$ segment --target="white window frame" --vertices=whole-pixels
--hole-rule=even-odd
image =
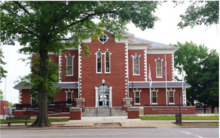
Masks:
[[[99,48],[98,50],[95,54],[96,56],[96,74],[102,74],[102,52],[101,52]],[[98,72],[98,68],[97,65],[98,67],[98,62],[97,58],[98,56],[98,52],[100,52],[101,54],[101,72]]]
[[[163,78],[163,63],[162,65],[163,59],[160,59],[158,56],[158,59],[155,59],[156,67],[156,78]],[[158,76],[157,69],[157,61],[161,61],[161,76]]]
[[[132,59],[133,71],[133,76],[140,75],[140,59],[141,55],[138,56],[136,52],[135,55],[131,55]],[[139,74],[135,74],[134,71],[134,56],[137,56],[138,58],[139,72]]]
[[[71,91],[69,88],[69,90],[65,90],[66,96],[66,101],[69,99],[67,99],[68,97],[67,98],[69,91],[71,94],[71,100],[73,100],[72,95],[73,97],[74,90]],[[71,105],[73,104],[69,104],[66,102],[66,105]]]
[[[66,76],[74,76],[74,58],[75,56],[74,55],[72,56],[69,54],[67,57],[65,54],[66,62]],[[72,74],[67,74],[68,61],[68,57],[72,57],[72,70]]]
[[[108,48],[107,51],[105,53],[105,72],[106,74],[111,73],[111,54],[113,54],[108,51]],[[109,67],[109,72],[106,72],[106,53],[109,52]]]
[[[170,105],[174,105],[175,103],[175,89],[172,90],[172,87],[170,90],[166,90],[168,91],[168,95],[169,103]],[[173,103],[170,103],[170,97],[169,92],[173,92]]]
[[[98,40],[102,43],[103,45],[105,43],[105,41],[106,43],[109,38],[105,33],[104,36],[106,36],[106,41],[105,40],[104,42],[100,41],[100,36]]]
[[[152,105],[158,105],[158,93],[157,95],[158,92],[158,88],[157,90],[153,89],[155,90],[151,90],[151,95]],[[156,103],[153,103],[153,92],[156,92]]]
[[[137,105],[141,105],[141,95],[140,97],[141,93],[142,90],[140,88],[140,90],[137,89],[132,92],[134,92],[134,104]],[[139,94],[139,103],[136,103],[136,94],[135,93],[138,92]]]

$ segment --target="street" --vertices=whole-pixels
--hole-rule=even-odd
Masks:
[[[46,137],[44,138],[51,137],[55,138],[72,137],[98,137],[102,138],[119,137],[130,137],[134,138],[139,137],[147,137],[152,138],[150,137],[155,137],[180,138],[178,137],[187,138],[218,138],[219,136],[219,128],[141,128],[117,129],[106,129],[102,128],[104,129],[57,129],[37,130],[2,130],[1,133],[1,138],[7,138],[5,137],[16,138],[22,138],[26,137],[30,138],[35,137],[33,138],[38,138]]]

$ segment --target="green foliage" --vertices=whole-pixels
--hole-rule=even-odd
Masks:
[[[6,76],[7,71],[5,70],[4,69],[1,65],[5,65],[6,64],[3,60],[4,56],[3,55],[2,49],[0,47],[0,81],[1,83],[1,78],[7,77]]]
[[[68,122],[69,120],[69,118],[49,118],[50,122]],[[24,120],[12,120],[11,123],[23,123],[26,121]],[[2,119],[0,119],[0,124],[7,124],[8,120]],[[32,123],[37,119],[30,119],[30,123]]]
[[[123,33],[126,29],[125,25],[132,21],[135,25],[143,30],[153,27],[157,17],[153,14],[159,2],[149,1],[70,1],[15,1],[8,1],[0,4],[1,12],[1,31],[0,40],[5,44],[12,44],[17,41],[23,46],[19,51],[25,54],[39,54],[39,66],[35,68],[37,72],[22,79],[25,80],[30,80],[29,86],[32,86],[31,93],[32,94],[38,93],[39,105],[37,120],[33,125],[36,126],[50,126],[47,116],[47,97],[53,95],[53,92],[57,90],[53,85],[55,75],[50,74],[48,52],[52,52],[59,55],[64,49],[71,47],[79,48],[77,47],[83,42],[81,41],[89,38],[98,39],[100,35],[103,36],[104,29],[109,32],[112,38],[121,38]],[[90,53],[87,45],[82,45],[83,52],[87,57]],[[98,19],[100,22],[96,24],[93,20]]]
[[[25,86],[23,87],[31,87],[30,91],[29,92],[32,97],[36,100],[38,101],[39,97],[38,98],[38,93],[40,86],[44,80],[43,79],[39,74],[39,66],[40,58],[38,57],[34,57],[32,58],[31,67],[31,71],[32,73],[26,76],[22,77],[18,80],[16,82],[17,85],[22,84]],[[60,91],[61,89],[62,88],[58,87],[53,86],[58,83],[59,79],[58,80],[59,74],[58,76],[59,65],[58,65],[51,59],[49,59],[48,62],[47,66],[48,70],[48,77],[45,83],[42,84],[45,86],[41,86],[45,89],[45,91],[48,95],[49,102],[52,102],[54,99],[54,94]]]
[[[16,107],[16,105],[11,102],[10,102],[7,104],[11,107]]]
[[[219,74],[219,56],[216,50],[212,50],[209,52],[208,48],[203,45],[197,45],[192,42],[185,42],[185,44],[179,43],[179,42],[173,46],[181,47],[175,52],[175,60],[174,65],[180,75],[181,69],[181,65],[183,66],[183,70],[186,72],[185,81],[191,85],[191,87],[187,89],[187,99],[190,100],[191,104],[194,105],[194,100],[199,100],[199,102],[202,102],[206,104],[208,103],[213,105],[218,106],[218,95],[219,90],[218,86],[219,82],[218,78]]]
[[[219,1],[194,1],[187,9],[185,13],[186,14],[180,15],[180,16],[182,20],[178,24],[178,26],[182,29],[185,27],[189,26],[194,27],[194,26],[203,24],[208,26],[209,25],[215,24],[219,24]]]
[[[1,89],[0,90],[0,100],[3,100],[4,96],[3,98],[3,93]]]

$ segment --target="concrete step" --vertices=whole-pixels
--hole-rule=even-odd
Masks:
[[[104,116],[127,116],[127,112],[122,109],[122,107],[111,107],[113,108],[105,107],[101,107],[97,108],[93,107],[85,107],[84,112],[83,111],[82,116],[101,116],[99,117]]]

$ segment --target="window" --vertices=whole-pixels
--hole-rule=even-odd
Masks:
[[[67,97],[66,98],[68,99],[66,99],[68,104],[71,103],[72,99],[72,92],[70,91],[65,93],[67,94]]]
[[[96,57],[97,57],[96,61],[97,59],[97,68],[96,72],[99,73],[103,72],[102,71],[102,55],[100,51],[98,51]]]
[[[156,76],[158,77],[162,77],[162,60],[156,60]]]
[[[152,91],[152,104],[157,104],[157,91]]]
[[[141,92],[137,91],[135,93],[135,104],[140,104],[140,93]]]
[[[135,55],[134,57],[133,55],[133,75],[139,75],[140,74],[139,65],[139,56]]]
[[[110,54],[112,54],[108,51],[106,51],[105,56],[105,73],[110,73]]]
[[[174,92],[173,91],[169,91],[169,103],[174,103]]]
[[[67,63],[66,67],[67,65],[66,69],[67,67],[67,71],[66,75],[69,76],[73,76],[73,56],[67,56]]]
[[[98,40],[104,44],[108,39],[108,37],[105,33],[104,36],[99,38],[100,39]]]

